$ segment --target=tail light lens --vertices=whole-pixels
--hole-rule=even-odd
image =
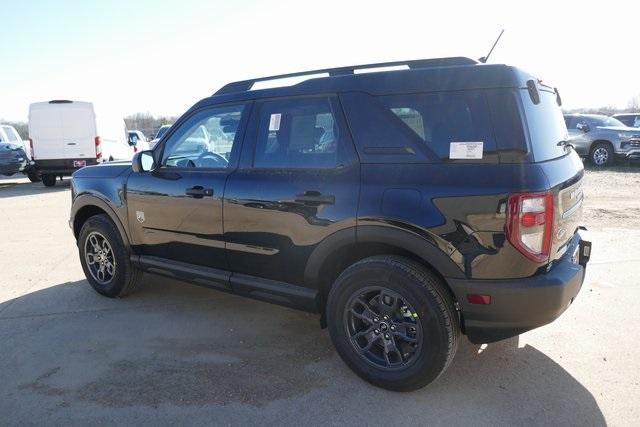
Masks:
[[[95,138],[95,142],[96,158],[98,160],[102,158],[101,140],[100,136],[96,136]]]
[[[550,191],[543,193],[517,193],[509,195],[506,228],[508,241],[528,258],[537,262],[544,262],[548,260],[550,253],[553,229],[553,195]]]

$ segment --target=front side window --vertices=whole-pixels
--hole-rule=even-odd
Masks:
[[[571,131],[582,131],[587,128],[584,126],[588,126],[587,122],[583,117],[579,116],[568,116],[570,117],[565,117],[565,124],[568,130]]]
[[[162,165],[166,167],[193,168],[224,168],[228,167],[232,149],[236,141],[237,132],[244,109],[243,105],[232,106],[209,109],[197,113],[181,125],[171,136],[167,142],[163,155]]]
[[[254,167],[263,168],[329,168],[337,166],[340,136],[340,131],[330,98],[310,98],[293,100],[271,101],[262,104],[259,112],[258,129],[254,161]]]

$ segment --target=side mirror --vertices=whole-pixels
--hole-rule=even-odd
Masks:
[[[137,135],[132,135],[128,137],[128,142],[130,146],[136,146],[138,141],[138,139]]]
[[[151,171],[155,168],[155,163],[153,155],[153,151],[149,150],[136,153],[133,157],[132,162],[132,169],[134,173],[146,172]]]

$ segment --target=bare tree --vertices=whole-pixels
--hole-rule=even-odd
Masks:
[[[160,116],[156,117],[148,113],[135,113],[124,118],[128,130],[141,130],[147,137],[152,138],[154,137],[160,127],[165,124],[172,124],[177,119],[176,117]]]
[[[639,111],[640,109],[640,94],[637,94],[630,99],[628,103],[628,110],[633,111],[631,112]]]

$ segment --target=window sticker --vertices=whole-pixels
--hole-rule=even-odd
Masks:
[[[483,142],[481,141],[479,142],[450,142],[450,148],[449,159],[483,159]]]
[[[277,113],[275,114],[271,114],[270,118],[269,127],[269,131],[277,131],[280,129],[281,117],[281,113]]]

